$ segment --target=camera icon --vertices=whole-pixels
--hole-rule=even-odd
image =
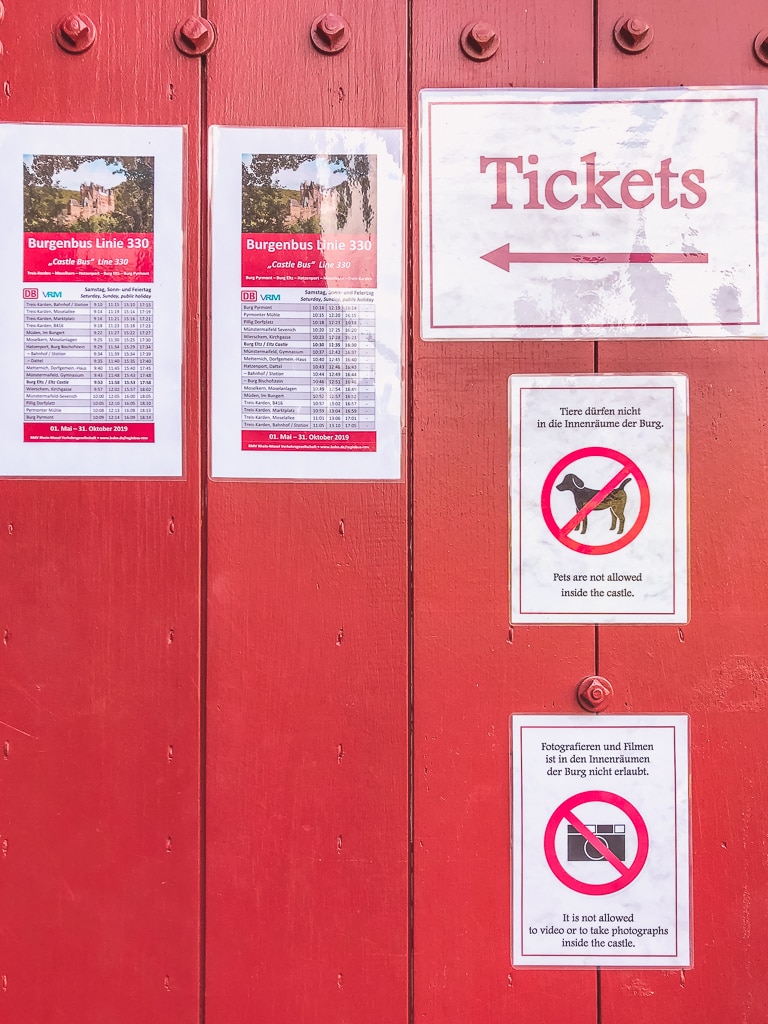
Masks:
[[[624,862],[626,858],[626,838],[624,825],[586,825],[602,846],[597,846],[592,842],[588,840],[573,826],[569,824],[568,829],[567,857],[568,861],[604,861],[605,857],[602,848],[606,848],[611,851],[618,860]]]

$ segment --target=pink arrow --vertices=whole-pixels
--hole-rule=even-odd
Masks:
[[[664,253],[637,252],[589,253],[562,252],[534,253],[527,252],[515,253],[511,252],[509,243],[479,257],[509,273],[511,263],[522,263],[617,264],[648,264],[652,263],[677,264],[708,264],[708,254],[696,252]]]
[[[509,271],[512,260],[512,256],[509,245],[507,244],[486,254],[481,256],[481,258],[507,272]]]

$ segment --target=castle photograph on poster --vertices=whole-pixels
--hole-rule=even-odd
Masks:
[[[243,159],[243,186],[242,229],[244,233],[333,233],[341,231],[357,234],[375,234],[375,155],[244,154]]]
[[[311,286],[360,288],[376,286],[376,156],[369,154],[242,154],[242,197],[241,214],[243,287],[277,285],[303,287]]]
[[[148,233],[153,231],[154,213],[154,158],[145,156],[24,155],[23,166],[24,232]]]

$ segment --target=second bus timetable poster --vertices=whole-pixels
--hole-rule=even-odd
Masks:
[[[400,478],[403,258],[401,132],[360,129],[244,129],[212,128],[212,476],[236,478],[341,479]]]

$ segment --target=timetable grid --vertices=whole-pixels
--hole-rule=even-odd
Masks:
[[[153,301],[143,299],[87,300],[40,299],[24,301],[24,417],[27,424],[90,424],[151,424],[154,419],[154,321]]]
[[[243,301],[241,307],[241,415],[244,445],[288,449],[321,442],[333,447],[345,446],[375,450],[376,394],[375,308],[372,302],[344,299],[313,297],[311,301],[287,301],[273,302]]]

